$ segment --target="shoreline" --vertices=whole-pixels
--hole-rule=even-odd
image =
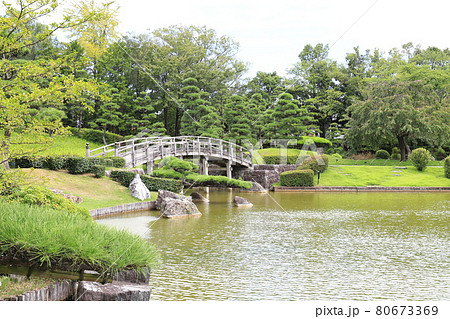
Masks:
[[[289,192],[450,192],[450,187],[442,186],[430,186],[426,187],[416,186],[389,187],[381,186],[323,186],[301,187],[279,186],[274,186],[273,189],[274,192],[278,192],[282,191]]]

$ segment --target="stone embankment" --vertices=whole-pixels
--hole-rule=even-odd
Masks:
[[[298,165],[285,164],[287,165],[254,165],[252,169],[248,169],[242,170],[237,172],[238,176],[242,178],[243,180],[248,181],[259,183],[263,188],[268,189],[272,189],[271,185],[280,181],[280,174],[284,172],[297,169]]]

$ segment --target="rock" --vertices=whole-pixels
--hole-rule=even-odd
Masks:
[[[191,199],[185,196],[181,195],[165,190],[159,190],[158,192],[158,196],[155,205],[156,205],[156,209],[160,210],[161,209],[161,205],[164,199],[166,198],[170,198],[183,200],[187,200],[191,201]]]
[[[131,195],[136,198],[140,200],[150,199],[150,192],[143,182],[141,181],[140,176],[139,174],[136,174],[135,177],[131,183],[130,182],[129,188],[131,191]]]
[[[237,196],[235,196],[233,201],[235,206],[242,207],[252,207],[253,205],[250,201],[245,198]]]
[[[192,200],[195,202],[209,202],[209,199],[206,198],[198,192],[192,192],[190,196],[191,196]]]
[[[267,193],[268,191],[260,184],[256,182],[250,182],[252,183],[252,187],[249,189],[245,189],[243,188],[239,190],[242,192],[250,192],[263,193]]]
[[[96,282],[89,282],[83,281],[78,284],[77,296],[77,300],[82,301],[150,301],[151,287],[147,285],[118,284],[103,284]]]
[[[178,199],[166,197],[161,204],[161,213],[163,217],[168,218],[176,218],[192,216],[200,216],[201,214],[197,207],[191,200],[187,199]]]
[[[79,203],[83,202],[83,199],[81,197],[70,194],[61,194],[65,197],[64,198],[71,200],[74,203]]]
[[[133,269],[123,269],[118,271],[118,273],[113,276],[113,284],[122,283],[124,282],[129,283],[143,285],[147,285],[149,284],[150,276],[150,270],[149,268],[145,268],[142,272],[139,272]]]
[[[53,192],[55,194],[61,194],[62,196],[63,192],[63,191],[58,189],[54,189],[50,188],[49,190]]]

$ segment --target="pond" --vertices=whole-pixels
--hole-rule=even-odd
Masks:
[[[126,214],[98,220],[99,223],[128,229],[145,237],[160,250],[162,263],[158,269],[152,272],[152,300],[376,300],[380,299],[423,300],[450,300],[450,258],[449,254],[450,242],[450,193],[293,193],[271,192],[267,194],[239,193],[224,190],[209,192],[210,204],[197,204],[203,216],[184,219],[158,219],[159,211]],[[251,208],[240,208],[232,206],[232,200],[235,195],[247,198],[255,205]]]

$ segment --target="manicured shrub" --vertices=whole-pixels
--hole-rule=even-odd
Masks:
[[[51,170],[55,170],[56,171],[61,170],[66,168],[67,158],[67,156],[50,156],[46,158],[46,161],[45,168],[47,168]]]
[[[189,161],[185,161],[176,157],[167,157],[162,160],[160,164],[162,164],[164,169],[172,169],[177,172],[184,173],[192,172],[198,170],[198,166]]]
[[[309,155],[293,156],[288,155],[285,160],[287,162],[283,162],[283,159],[278,155],[263,155],[261,156],[265,164],[272,165],[278,165],[283,163],[284,164],[297,164],[303,162],[307,157],[308,159]]]
[[[92,165],[92,164],[89,158],[81,157],[68,157],[66,163],[66,167],[69,173],[72,174],[82,174],[90,172]]]
[[[253,185],[249,182],[241,180],[233,179],[223,176],[218,176],[202,175],[195,173],[191,173],[184,178],[189,183],[193,184],[200,187],[222,187],[237,188],[241,188],[250,189]]]
[[[390,155],[388,151],[382,149],[377,151],[376,150],[375,157],[377,159],[389,159],[390,157]]]
[[[304,169],[300,170],[296,170],[284,172],[280,174],[280,184],[283,186],[292,186],[296,187],[305,186],[314,186],[314,171],[310,169]]]
[[[444,163],[444,173],[446,178],[450,178],[450,156],[449,156],[445,158]]]
[[[176,170],[170,169],[161,168],[156,170],[151,173],[151,176],[163,178],[184,179],[183,178],[186,176],[182,173],[174,171]]]
[[[421,171],[425,170],[428,164],[428,163],[431,159],[431,155],[429,151],[423,148],[417,148],[412,151],[410,156],[409,158],[414,166],[420,171]]]
[[[328,165],[329,161],[328,156],[324,155],[315,155],[317,156],[312,156],[306,159],[303,162],[298,168],[298,170],[300,170],[311,169],[315,174],[322,173],[328,168]]]
[[[288,148],[296,148],[301,149],[305,147],[308,148],[313,145],[317,146],[315,147],[320,147],[327,148],[332,146],[332,142],[325,138],[314,136],[303,136],[299,138],[298,137],[296,144],[288,143]]]
[[[126,166],[125,165],[126,163],[124,158],[120,157],[113,157],[109,158],[112,160],[112,167],[118,168],[122,168]]]
[[[401,160],[401,154],[394,153],[396,154],[391,154],[390,159],[393,160],[399,160],[397,161]]]
[[[435,159],[440,161],[441,160],[445,159],[447,155],[446,151],[442,148],[438,148],[437,150],[433,152],[433,157],[434,155]]]
[[[93,165],[91,169],[91,173],[93,173],[95,178],[100,178],[104,176],[105,176],[105,166],[99,165]]]
[[[144,175],[140,175],[141,179],[150,191],[157,191],[161,189],[170,191],[180,193],[183,187],[183,184],[181,180],[152,177]],[[116,181],[122,184],[123,186],[128,187],[131,182],[134,178],[136,174],[132,172],[126,171],[111,171],[111,178]]]

